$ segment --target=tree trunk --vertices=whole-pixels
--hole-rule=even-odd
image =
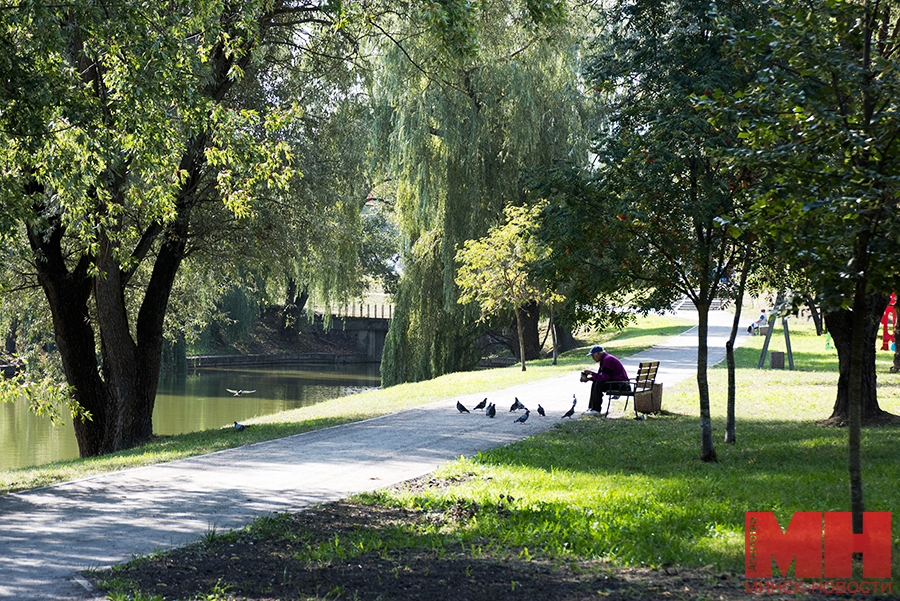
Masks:
[[[515,317],[513,343],[513,352],[518,360],[523,361],[523,357],[528,360],[535,360],[540,358],[540,350],[541,346],[539,324],[539,306],[537,302],[533,302],[515,310]]]
[[[4,343],[4,350],[11,358],[15,356],[17,344],[16,343],[18,324],[18,318],[14,316],[10,322],[9,329],[5,336]]]
[[[302,318],[304,309],[309,297],[309,288],[306,284],[299,290],[296,282],[293,278],[289,278],[284,307],[281,316],[281,335],[282,339],[289,341],[295,340],[299,330],[297,326]]]
[[[515,314],[518,336],[519,348],[519,354],[522,366],[522,371],[526,371],[526,355],[524,339],[523,325],[525,310],[520,307],[515,307]]]
[[[823,327],[822,316],[811,295],[807,295],[807,305],[810,311],[816,330],[817,336],[821,336],[823,333]]]
[[[706,297],[705,292],[701,292],[700,301],[696,303],[699,317],[698,333],[697,378],[700,406],[701,432],[701,460],[705,462],[716,462],[717,458],[713,442],[712,433],[710,403],[707,369],[708,355],[708,323],[709,301]]]
[[[865,422],[885,414],[878,405],[876,384],[877,380],[875,364],[877,338],[881,317],[887,304],[887,297],[879,295],[870,295],[866,297],[862,323],[863,339],[860,355],[861,361],[861,384],[860,395],[861,419]],[[852,349],[852,340],[854,332],[854,314],[852,310],[841,309],[824,314],[824,319],[838,353],[839,375],[836,400],[830,418],[848,423],[850,415],[850,389]]]
[[[556,329],[555,317],[554,312],[553,304],[551,301],[550,306],[550,322],[549,326],[551,330],[552,336],[552,343],[553,347],[552,356],[552,364],[557,366],[558,360],[558,343]]]
[[[734,346],[739,326],[743,298],[750,265],[750,254],[748,249],[745,255],[736,300],[735,314],[729,339],[726,344],[726,356],[728,375],[728,392],[725,443],[733,445],[736,441],[736,419],[735,415],[736,385]]]
[[[65,228],[58,217],[52,217],[44,228],[33,222],[26,230],[32,252],[39,258],[35,263],[39,282],[47,299],[53,321],[55,340],[67,382],[73,389],[74,400],[90,415],[73,421],[81,457],[97,456],[135,446],[152,438],[152,417],[162,356],[164,318],[169,298],[186,246],[190,205],[184,198],[192,195],[200,172],[200,163],[187,157],[182,165],[192,173],[176,203],[178,217],[164,229],[156,223],[148,227],[131,258],[138,262],[144,258],[160,233],[164,233],[138,313],[133,338],[125,298],[125,290],[134,271],[123,269],[118,249],[102,230],[98,234],[95,256],[84,255],[71,270],[66,262]],[[44,207],[35,204],[34,214],[42,214]],[[93,313],[88,308],[92,296],[95,304]],[[203,144],[205,140],[197,138],[194,144]],[[101,361],[97,356],[98,338]]]
[[[572,332],[568,329],[560,324],[556,319],[557,323],[554,324],[554,334],[560,353],[576,348],[577,344]]]

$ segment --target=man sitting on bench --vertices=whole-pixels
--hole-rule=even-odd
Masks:
[[[588,354],[599,364],[597,373],[584,369],[581,376],[581,381],[593,381],[588,409],[584,415],[602,415],[603,401],[603,393],[608,392],[611,396],[615,396],[617,392],[630,391],[629,378],[621,362],[615,357],[609,354],[600,346],[593,346]]]

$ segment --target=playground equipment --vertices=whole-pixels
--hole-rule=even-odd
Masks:
[[[882,317],[881,322],[883,328],[882,339],[882,345],[881,350],[885,351],[890,350],[894,350],[895,342],[895,337],[897,321],[896,294],[892,292],[889,303]]]

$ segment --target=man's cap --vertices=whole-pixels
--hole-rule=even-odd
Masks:
[[[593,346],[590,350],[588,354],[589,357],[595,353],[601,352],[605,352],[602,346]]]

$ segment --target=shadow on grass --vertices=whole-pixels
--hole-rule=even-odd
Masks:
[[[489,469],[494,486],[515,488],[515,480],[505,481],[496,473],[536,472],[534,478],[545,480],[535,498],[521,500],[523,507],[501,527],[491,530],[491,520],[480,520],[476,529],[484,536],[497,536],[526,545],[554,545],[553,540],[565,539],[578,554],[608,555],[629,563],[708,565],[737,572],[742,572],[744,513],[748,511],[772,511],[785,526],[795,511],[849,511],[846,431],[784,420],[745,420],[738,425],[738,444],[716,443],[719,463],[700,462],[700,418],[672,415],[643,421],[588,419],[563,424],[544,435],[479,454],[475,462]],[[894,486],[897,463],[894,452],[899,426],[866,429],[863,446],[864,478],[867,511],[890,511],[900,504],[900,489]],[[900,527],[894,522],[894,567],[900,569]],[[722,420],[715,420],[715,432],[724,432]],[[525,489],[511,491],[515,496],[532,494]]]
[[[838,355],[829,355],[819,352],[794,350],[792,354],[794,362],[794,371],[836,373],[838,372]],[[740,347],[735,349],[735,363],[737,368],[757,368],[761,352],[761,349],[749,347]],[[726,362],[722,362],[712,367],[714,369],[727,369]],[[763,369],[770,369],[768,355],[764,361]],[[774,348],[770,347],[769,352],[776,351],[784,352],[784,348]],[[785,366],[784,370],[788,370],[789,361],[785,353]]]

